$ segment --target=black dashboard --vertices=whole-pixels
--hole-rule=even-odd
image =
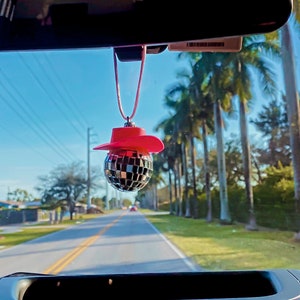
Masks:
[[[224,272],[214,271],[175,273],[148,273],[97,275],[47,275],[27,273],[16,273],[3,277],[0,281],[0,300],[48,300],[52,299],[59,300],[68,299],[72,300],[93,299],[117,299],[121,298],[132,299],[214,299],[275,300],[293,300],[300,299],[300,270],[294,270],[274,269],[276,270],[222,271]]]

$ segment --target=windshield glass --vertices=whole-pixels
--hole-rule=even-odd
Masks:
[[[243,37],[241,50],[232,52],[190,51],[173,51],[166,49],[160,53],[146,53],[144,58],[123,60],[115,56],[113,49],[91,49],[0,52],[0,141],[0,276],[18,272],[31,272],[51,274],[99,274],[153,272],[193,272],[199,270],[242,270],[276,268],[300,268],[300,171],[299,56],[299,23],[293,16],[286,25],[274,32]]]

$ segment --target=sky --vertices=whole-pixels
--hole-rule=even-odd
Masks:
[[[88,129],[90,133],[90,157],[91,165],[103,169],[103,163],[107,152],[91,150],[93,147],[110,141],[112,128],[123,127],[125,121],[122,117],[118,109],[112,49],[92,49],[77,51],[66,50],[39,52],[16,52],[0,53],[0,171],[0,200],[5,200],[8,193],[20,188],[26,190],[35,197],[39,196],[34,188],[39,184],[38,177],[42,175],[46,175],[58,165],[70,163],[74,161],[87,161],[88,148],[87,143]],[[146,56],[138,107],[133,120],[137,126],[145,129],[147,134],[161,136],[153,130],[157,124],[168,116],[168,112],[164,106],[163,101],[167,88],[176,82],[176,73],[184,67],[185,63],[177,59],[178,52],[165,51],[159,54],[150,54]],[[140,62],[118,62],[120,91],[123,108],[126,115],[131,115],[135,99],[140,68]],[[233,132],[237,132],[237,121],[232,120],[229,127]]]
[[[0,157],[0,200],[6,198],[8,192],[13,192],[16,188],[24,189],[36,196],[35,186],[39,183],[38,176],[46,175],[58,165],[71,163],[73,161],[87,161],[88,145],[88,129],[90,134],[90,156],[91,166],[99,166],[102,170],[106,152],[91,150],[95,146],[110,141],[113,127],[123,127],[125,122],[118,109],[112,49],[94,49],[76,51],[66,50],[42,52],[32,52],[0,53],[0,138],[1,142]],[[156,124],[167,116],[167,112],[163,108],[163,99],[167,86],[174,83],[176,70],[181,65],[177,60],[177,54],[162,53],[147,55],[144,67],[138,106],[133,120],[138,127],[144,128],[147,134],[159,135],[152,130]],[[126,115],[131,115],[135,101],[141,62],[122,62],[118,61],[120,91],[123,109]]]

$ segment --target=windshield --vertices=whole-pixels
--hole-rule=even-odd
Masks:
[[[52,274],[111,274],[115,273],[192,272],[200,270],[242,270],[280,268],[300,268],[300,184],[299,55],[299,23],[294,16],[282,28],[268,34],[249,35],[242,38],[242,50],[229,52],[193,51],[173,51],[167,48],[159,53],[140,54],[140,59],[120,59],[111,48],[0,52],[0,58],[0,158],[0,277],[17,272],[30,272]]]

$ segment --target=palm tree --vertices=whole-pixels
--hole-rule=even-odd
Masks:
[[[222,65],[223,57],[223,53],[203,53],[199,54],[195,53],[181,53],[178,58],[187,57],[193,61],[193,75],[190,88],[194,93],[195,98],[200,95],[200,90],[206,96],[214,100],[214,108],[213,110],[214,114],[215,132],[217,140],[218,158],[218,171],[221,209],[220,214],[220,222],[223,224],[231,224],[231,218],[229,208],[226,178],[226,169],[223,138],[223,120],[222,109],[229,110],[231,109],[231,94],[228,86],[230,75],[230,69]]]
[[[223,119],[222,114],[221,101],[218,99],[214,104],[214,112],[215,128],[217,143],[217,148],[218,156],[217,154],[218,164],[218,175],[219,183],[220,203],[221,207],[220,214],[220,222],[223,224],[231,224],[231,217],[229,209],[229,204],[227,188],[226,173],[226,166],[224,150],[223,131]]]
[[[242,49],[239,53],[228,54],[225,64],[230,65],[232,72],[232,82],[231,84],[232,94],[238,98],[239,115],[240,137],[241,141],[243,162],[246,198],[248,204],[249,214],[249,222],[246,227],[248,230],[257,230],[256,220],[254,212],[254,203],[252,185],[252,176],[251,159],[250,146],[248,134],[248,123],[246,117],[248,102],[252,97],[251,89],[253,85],[252,75],[254,70],[258,71],[260,82],[263,86],[263,90],[266,96],[275,96],[276,91],[277,91],[274,79],[275,77],[273,72],[269,67],[265,58],[262,54],[262,50],[272,54],[279,55],[279,48],[277,43],[273,40],[264,39],[264,36],[254,36],[248,36],[243,38],[243,44]]]
[[[202,130],[203,149],[204,151],[204,162],[205,182],[206,201],[207,203],[207,213],[206,218],[207,222],[212,222],[213,218],[212,213],[212,209],[211,188],[210,172],[209,161],[209,152],[207,140],[207,121],[205,117],[204,119],[203,117],[201,126]]]
[[[196,159],[194,139],[200,139],[199,126],[199,120],[197,117],[197,108],[190,93],[189,86],[181,82],[174,84],[167,92],[165,99],[165,105],[173,110],[174,123],[176,127],[173,131],[177,133],[177,142],[180,144],[184,144],[182,152],[180,148],[181,156],[181,162],[187,168],[186,153],[186,147],[189,147],[190,151],[191,163],[192,169],[193,205],[192,216],[196,218],[198,217],[196,179],[196,174],[195,170],[196,166]],[[190,207],[189,198],[186,198],[186,217],[190,217]],[[188,77],[187,72],[178,73],[178,77],[185,79]],[[185,192],[188,188],[188,182],[185,180]],[[177,174],[181,169],[181,165],[177,165]],[[183,171],[186,176],[187,174],[187,169]],[[161,123],[160,125],[157,127],[161,127]]]
[[[163,140],[165,147],[164,151],[158,154],[165,163],[162,163],[163,172],[167,172],[168,173],[168,177],[169,185],[168,183],[169,189],[169,211],[172,216],[174,214],[173,199],[173,185],[172,172],[174,175],[176,155],[176,150],[174,146],[174,143],[172,139],[173,136],[169,134],[170,135],[165,135],[164,139]]]
[[[173,214],[172,195],[173,190],[171,184],[171,170],[174,177],[175,205],[175,211],[176,215],[182,215],[181,206],[182,201],[181,194],[178,190],[181,190],[180,184],[180,176],[178,176],[178,161],[182,159],[181,157],[180,140],[181,140],[179,128],[177,122],[176,116],[172,115],[161,122],[153,129],[156,131],[162,130],[164,135],[164,140],[165,148],[161,155],[165,160],[167,162],[167,166],[164,170],[169,172],[170,196],[170,214]],[[171,100],[166,97],[164,102],[171,103]]]
[[[223,110],[227,111],[231,111],[231,93],[228,86],[230,75],[230,70],[226,65],[222,65],[222,61],[224,60],[224,54],[220,53],[203,53],[202,59],[197,62],[197,64],[203,64],[205,74],[207,74],[208,81],[206,86],[206,90],[210,96],[214,98],[214,126],[217,143],[218,161],[218,176],[219,182],[220,204],[220,224],[228,224],[232,223],[229,207],[226,176],[226,165],[224,149],[223,132],[224,125],[223,116]],[[200,72],[201,68],[199,68]]]
[[[208,223],[212,221],[212,210],[211,189],[210,174],[209,161],[208,138],[208,134],[212,133],[214,129],[213,122],[213,100],[210,94],[205,92],[205,87],[203,87],[202,83],[205,82],[205,74],[197,70],[198,65],[192,63],[192,76],[190,82],[190,90],[198,109],[197,117],[200,121],[200,125],[202,138],[204,158],[203,161],[204,172],[205,182],[205,188],[207,207],[207,215],[206,219]],[[195,55],[191,62],[195,59],[198,61],[199,57]]]
[[[207,74],[202,68],[198,69],[201,64],[196,64],[201,58],[203,54],[197,53],[185,53],[183,52],[178,55],[179,58],[188,57],[191,68],[192,75],[185,76],[189,81],[189,86],[190,94],[198,109],[197,113],[197,117],[200,121],[200,126],[201,130],[204,156],[203,164],[204,168],[206,200],[207,202],[207,216],[206,220],[211,223],[212,219],[212,214],[211,191],[210,175],[209,160],[209,155],[207,139],[208,134],[211,134],[214,130],[213,119],[214,121],[213,112],[214,110],[213,105],[214,101],[209,92],[205,91],[205,85],[203,85],[207,78]]]
[[[295,58],[293,47],[292,32],[292,25],[299,28],[300,16],[300,0],[293,0],[293,10],[290,19],[278,30],[274,33],[273,38],[280,38],[281,44],[281,52],[284,82],[285,86],[285,91],[287,102],[287,111],[289,124],[290,140],[294,179],[295,214],[300,215],[300,120],[299,97],[297,92]],[[297,233],[294,237],[298,240],[300,240],[300,224],[297,224]]]
[[[292,156],[294,179],[295,212],[298,216],[300,213],[300,120],[299,97],[297,91],[296,77],[294,55],[291,33],[291,26],[293,21],[297,19],[298,23],[300,19],[300,0],[293,0],[293,11],[292,16],[288,22],[282,27],[280,31],[282,55],[282,62],[283,70],[287,101],[287,110],[289,123],[290,137],[290,141]],[[300,241],[300,224],[297,224],[297,233],[295,238]]]
[[[149,189],[152,189],[154,197],[153,202],[154,205],[153,206],[155,211],[159,210],[158,190],[158,185],[161,183],[165,183],[164,177],[162,175],[162,163],[161,156],[157,155],[153,156],[153,171],[152,175],[148,184]]]

